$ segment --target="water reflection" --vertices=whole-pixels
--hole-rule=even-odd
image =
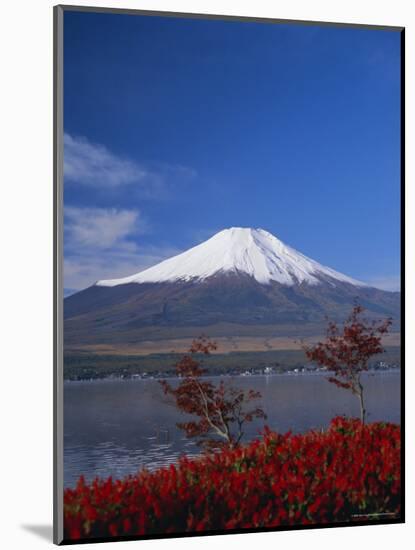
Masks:
[[[65,486],[72,486],[82,473],[89,480],[96,476],[106,477],[110,475],[117,478],[132,474],[145,467],[151,470],[175,462],[181,454],[196,456],[200,451],[194,442],[184,437],[182,432],[176,428],[176,423],[188,417],[179,413],[164,395],[157,380],[70,382],[64,384],[64,436]],[[359,410],[356,398],[349,393],[330,384],[320,375],[241,376],[232,380],[235,385],[260,391],[263,397],[261,403],[268,416],[266,423],[273,429],[283,432],[290,430],[301,432],[309,429],[325,427],[333,416],[340,414],[358,416]],[[364,380],[369,421],[381,420],[400,422],[400,377],[398,372],[367,375]],[[246,426],[245,441],[256,437],[263,426],[263,421],[257,421]]]

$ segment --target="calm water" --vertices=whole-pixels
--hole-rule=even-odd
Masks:
[[[64,389],[64,428],[65,486],[73,486],[82,473],[89,480],[98,475],[104,477],[111,475],[117,478],[134,473],[144,466],[151,469],[174,462],[181,454],[196,455],[199,451],[196,445],[184,437],[174,424],[188,417],[180,414],[163,394],[157,380],[106,381],[66,382]],[[268,416],[267,423],[272,429],[284,432],[290,429],[298,433],[313,428],[325,427],[333,416],[342,414],[359,416],[357,397],[328,383],[323,375],[276,375],[233,378],[233,384],[245,388],[250,388],[260,391],[262,395],[261,403]],[[368,421],[382,420],[400,423],[400,372],[366,374],[365,381]],[[247,425],[246,439],[254,438],[263,425],[263,421]]]

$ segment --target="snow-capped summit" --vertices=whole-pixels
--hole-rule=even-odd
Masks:
[[[118,279],[97,281],[96,285],[110,287],[131,283],[153,283],[187,281],[202,281],[216,275],[231,273],[248,275],[261,284],[268,284],[273,281],[288,286],[304,283],[315,285],[324,282],[333,284],[337,281],[363,287],[365,284],[324,266],[286,245],[270,233],[262,229],[233,227],[219,232],[206,241],[180,254],[166,260],[152,267],[128,277]]]

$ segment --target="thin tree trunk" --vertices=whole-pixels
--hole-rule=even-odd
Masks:
[[[360,382],[359,383],[359,392],[358,397],[359,395],[360,409],[360,414],[362,423],[365,424],[366,414],[366,412],[364,400],[363,388]]]

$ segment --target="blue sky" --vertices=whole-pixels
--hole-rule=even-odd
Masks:
[[[400,233],[400,33],[388,31],[330,27],[66,12],[64,17],[65,239],[65,288],[81,289],[100,279],[130,275],[200,242],[221,229],[233,226],[262,227],[313,259],[354,277],[388,289],[399,289]]]

